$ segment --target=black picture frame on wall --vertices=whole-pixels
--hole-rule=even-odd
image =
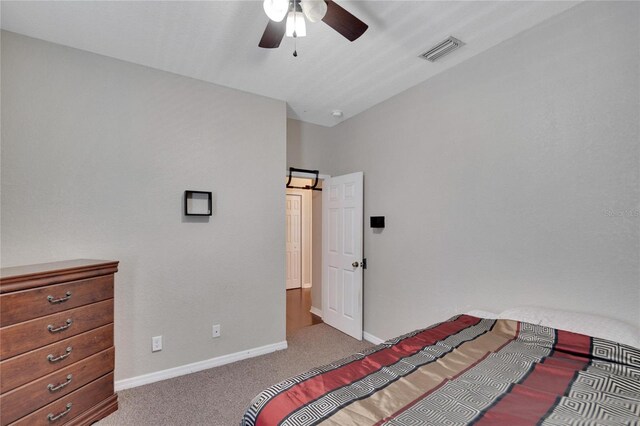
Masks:
[[[184,212],[185,216],[212,216],[212,192],[202,191],[186,190],[184,198]]]

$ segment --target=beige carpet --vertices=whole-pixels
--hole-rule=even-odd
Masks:
[[[232,426],[238,425],[244,410],[254,396],[267,387],[294,375],[302,373],[316,366],[322,365],[360,351],[372,345],[366,341],[360,342],[324,324],[302,328],[287,338],[289,349],[192,374],[119,392],[119,410],[96,424],[100,426],[117,425],[189,425]]]

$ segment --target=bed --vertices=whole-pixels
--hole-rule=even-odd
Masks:
[[[241,426],[304,425],[359,425],[565,425],[569,424],[640,425],[640,349],[631,345],[514,319],[495,319],[463,314],[438,324],[396,338],[357,354],[284,381],[260,393],[250,404],[241,421]]]

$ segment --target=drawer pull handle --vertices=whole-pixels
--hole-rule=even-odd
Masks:
[[[58,384],[59,385],[48,384],[47,389],[51,392],[55,392],[67,386],[72,380],[72,375],[70,374],[66,376],[66,381]]]
[[[50,413],[47,418],[49,422],[54,422],[66,415],[71,411],[72,404],[68,403],[66,406],[66,410],[63,411],[56,415]]]
[[[66,325],[63,325],[59,327],[55,328],[54,327],[53,325],[48,325],[47,329],[48,329],[49,332],[54,333],[66,330],[68,328],[72,325],[72,319],[67,319],[66,321]]]
[[[50,295],[47,298],[48,302],[52,304],[56,304],[64,302],[70,299],[72,293],[69,291],[67,291],[64,297],[58,298],[54,298],[54,296]]]
[[[63,360],[69,356],[72,350],[72,346],[68,346],[70,347],[67,347],[65,353],[55,358],[53,354],[50,354],[47,356],[47,360],[52,363],[54,363]]]

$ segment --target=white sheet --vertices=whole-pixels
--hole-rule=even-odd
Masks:
[[[601,338],[621,343],[640,348],[640,330],[637,328],[625,323],[614,319],[601,316],[583,313],[570,312],[561,310],[530,306],[524,306],[506,310],[498,315],[498,319],[509,319],[536,324]]]
[[[499,314],[491,312],[482,310],[472,310],[465,313],[468,315],[473,316],[481,318],[492,319],[497,319]]]

